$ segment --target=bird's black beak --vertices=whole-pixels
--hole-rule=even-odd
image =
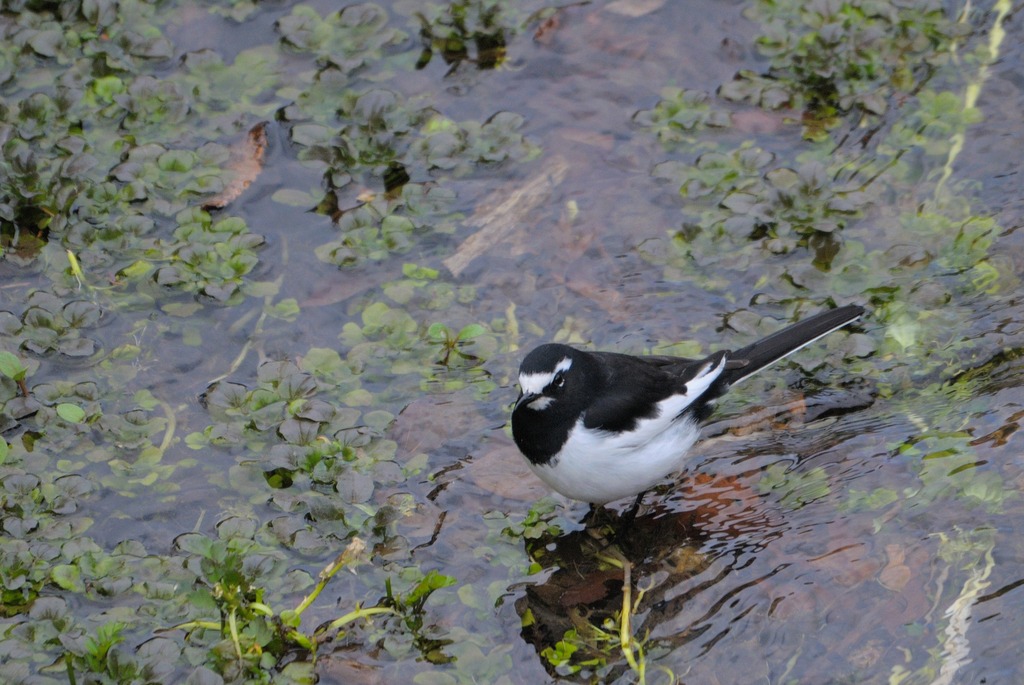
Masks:
[[[521,393],[514,406],[513,411],[517,410],[522,406],[527,405],[540,395],[537,393]]]

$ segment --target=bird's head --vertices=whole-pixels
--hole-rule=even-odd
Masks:
[[[593,380],[591,366],[592,362],[588,354],[568,346],[554,343],[539,346],[529,353],[522,362],[519,373],[521,394],[515,405],[515,412],[522,411],[560,413],[577,410],[584,405],[590,394],[589,386]]]
[[[595,394],[600,375],[594,359],[589,353],[561,344],[545,344],[531,351],[522,362],[519,373],[520,395],[513,410],[511,419],[513,436],[521,452],[534,464],[544,464],[561,449],[573,427],[585,412]]]

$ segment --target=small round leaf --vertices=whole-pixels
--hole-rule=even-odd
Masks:
[[[59,416],[70,423],[82,423],[85,418],[85,411],[80,407],[74,404],[68,403],[61,403],[56,406],[56,411]]]

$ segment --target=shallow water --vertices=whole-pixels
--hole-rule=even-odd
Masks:
[[[253,184],[223,210],[266,238],[250,281],[280,283],[275,291],[223,307],[183,294],[108,310],[90,334],[105,352],[131,341],[146,353],[113,373],[127,408],[141,388],[159,399],[175,426],[155,478],[134,463],[118,472],[109,459],[135,453],[96,429],[83,437],[99,447],[66,467],[96,483],[77,510],[90,519],[89,538],[106,551],[129,539],[182,569],[200,562],[181,551],[185,533],[221,536],[240,520],[253,524],[271,579],[298,568],[314,578],[355,533],[370,540],[365,563],[335,577],[302,620],[309,629],[383,598],[385,577],[406,589],[418,568],[456,579],[430,596],[417,640],[383,624],[359,625],[320,646],[316,671],[322,682],[638,682],[617,644],[625,561],[631,572],[633,636],[642,646],[647,682],[741,683],[1009,683],[1024,680],[1020,659],[1024,463],[1015,436],[1021,417],[1020,190],[1016,184],[1021,100],[1019,22],[1007,21],[1004,49],[983,82],[969,52],[984,43],[995,13],[976,11],[960,48],[968,69],[941,64],[911,92],[896,92],[880,119],[840,118],[829,155],[802,138],[801,114],[711,97],[733,126],[701,129],[665,146],[633,116],[654,106],[669,85],[713,93],[742,70],[765,72],[771,63],[754,45],[760,29],[745,13],[750,3],[619,2],[565,6],[543,21],[523,15],[498,69],[446,63],[439,54],[415,70],[417,24],[407,2],[381,3],[410,38],[383,49],[382,65],[352,79],[353,90],[381,89],[376,101],[423,102],[452,121],[486,121],[500,111],[523,115],[522,135],[542,152],[537,159],[468,165],[459,173],[410,164],[411,182],[455,194],[406,244],[339,268],[316,249],[344,235],[336,219],[282,193],[324,195],[324,167],[300,162],[299,119],[267,116],[268,151]],[[506,427],[520,357],[534,345],[551,339],[618,351],[698,354],[743,343],[830,303],[861,302],[872,311],[851,335],[839,333],[740,387],[720,408],[686,472],[648,496],[633,525],[609,535],[624,507],[608,507],[603,525],[583,526],[587,506],[550,496],[524,465]],[[702,231],[736,196],[681,197],[674,163],[693,169],[702,155],[759,146],[782,168],[847,159],[824,175],[862,183],[874,164],[897,170],[865,185],[870,198],[830,238],[782,247],[754,231]],[[271,362],[305,363],[325,349],[340,351],[344,369],[312,374],[337,413],[329,432],[366,455],[393,441],[394,453],[324,479],[297,468],[280,482],[290,432],[309,428],[299,421],[240,426],[226,395],[256,388]],[[263,97],[268,112],[281,114],[320,63],[282,45],[273,23],[294,9],[275,4],[238,23],[182,7],[165,30],[178,55],[208,48],[229,61],[252,45],[281,51],[281,84]],[[925,151],[934,140],[887,139],[884,150],[862,141],[896,131],[922,89],[962,93],[980,81],[982,119],[968,127],[945,194],[938,187],[945,157]],[[133,611],[134,597],[64,592],[51,584],[42,593],[66,597],[84,625]],[[9,260],[0,264],[8,310],[21,317],[24,299],[43,279]],[[487,333],[445,363],[427,328],[437,321],[454,331],[479,322]],[[92,365],[41,354],[30,384],[89,379]],[[333,195],[339,209],[351,211],[384,186],[381,178],[365,173]],[[155,611],[134,623],[130,651],[177,621]],[[259,118],[241,108],[218,114],[237,141]],[[994,221],[984,250],[970,241],[970,215]],[[275,606],[294,606],[309,589],[275,584]],[[177,679],[205,661],[194,643],[192,656],[172,666]],[[185,442],[211,425],[224,431],[223,440]],[[263,312],[289,297],[297,304],[290,315]],[[401,323],[369,316],[381,302]],[[434,277],[416,278],[406,264],[438,270]],[[928,231],[937,216],[949,216],[951,229]],[[392,143],[406,146],[418,135],[414,126]],[[184,650],[182,632],[167,634]]]

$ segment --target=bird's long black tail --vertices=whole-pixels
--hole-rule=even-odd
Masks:
[[[729,354],[729,362],[720,379],[728,387],[755,373],[761,369],[793,353],[807,345],[832,332],[859,319],[864,313],[864,308],[854,304],[816,314],[768,336],[754,343]]]

